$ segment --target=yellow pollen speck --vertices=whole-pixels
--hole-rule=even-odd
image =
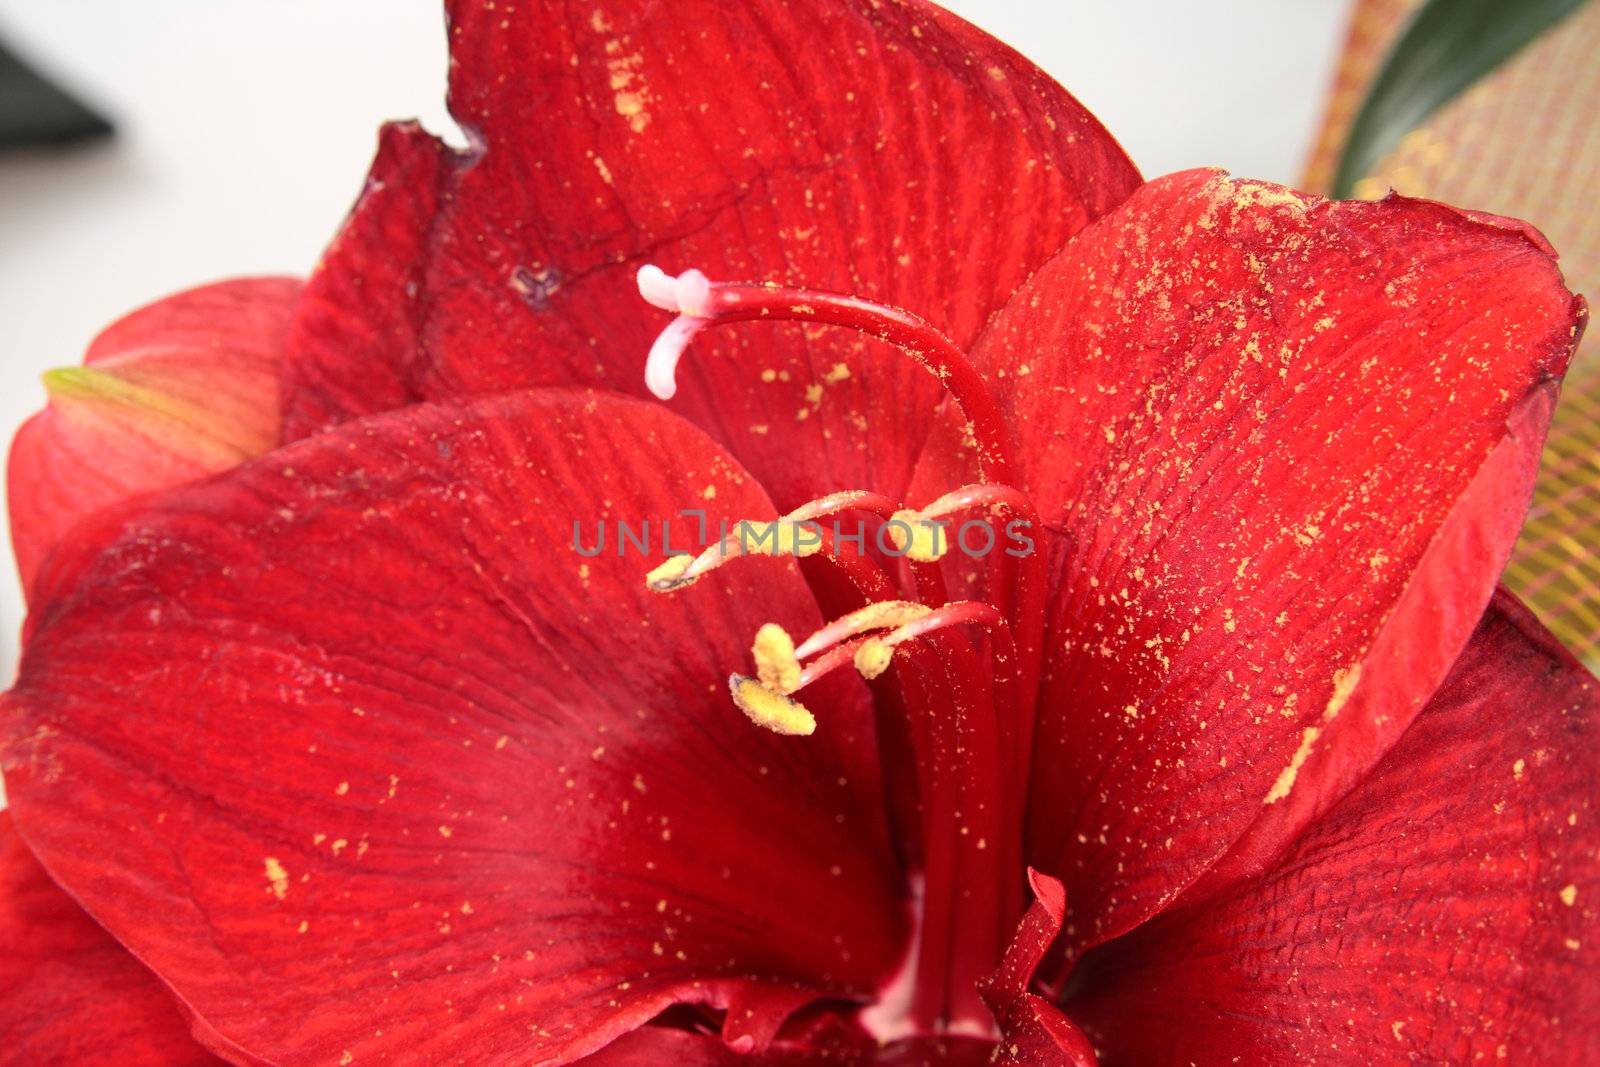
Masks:
[[[1319,728],[1314,726],[1304,728],[1300,745],[1292,757],[1290,762],[1280,774],[1264,800],[1264,804],[1273,804],[1287,796],[1292,789],[1299,771],[1311,753],[1314,744],[1321,732]]]
[[[803,705],[789,697],[769,689],[755,679],[733,674],[729,680],[730,692],[735,703],[754,723],[781,735],[804,736],[812,734],[816,727],[815,717]]]
[[[1560,898],[1565,905],[1569,907],[1574,906],[1577,898],[1578,892],[1577,888],[1575,884],[1570,884],[1560,890],[1559,894]]]
[[[833,385],[848,379],[852,376],[847,365],[841,362],[837,362],[823,375],[822,379],[826,384]]]
[[[1347,702],[1360,680],[1363,666],[1357,663],[1345,669],[1336,671],[1333,677],[1334,690],[1323,714],[1324,721],[1330,721],[1337,716]]]
[[[919,562],[934,562],[942,558],[948,550],[948,540],[941,525],[923,519],[918,511],[905,509],[894,513],[886,526],[890,537],[901,551],[912,560]]]
[[[702,495],[704,499],[709,500],[715,499],[717,491],[716,487],[713,483],[712,485],[707,485],[703,491]]]
[[[280,901],[284,899],[288,890],[289,878],[288,873],[276,857],[269,856],[264,858],[264,869],[272,894]]]
[[[755,637],[752,652],[761,684],[780,693],[792,692],[798,687],[801,668],[795,653],[795,645],[790,635],[779,624],[767,623],[760,627]]]
[[[646,585],[651,589],[658,592],[671,590],[683,584],[683,576],[693,562],[693,557],[689,555],[675,555],[668,558],[646,575]]]
[[[869,638],[859,646],[853,658],[854,666],[863,677],[870,680],[878,677],[886,671],[893,659],[893,649],[878,638]]]
[[[1513,776],[1518,779],[1522,778],[1524,774],[1526,766],[1526,760],[1519,758],[1513,763]]]

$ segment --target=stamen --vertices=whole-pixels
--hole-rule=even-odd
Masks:
[[[797,648],[796,653],[801,659],[809,658],[850,638],[870,630],[891,629],[928,615],[934,610],[925,605],[908,601],[891,600],[872,603],[838,618],[814,632]]]
[[[670,556],[646,574],[646,585],[654,591],[666,591],[690,584],[696,579],[684,577],[695,561],[695,557],[685,554]]]
[[[958,601],[935,608],[903,601],[883,601],[867,605],[820,628],[793,652],[798,674],[779,674],[789,663],[784,645],[774,639],[778,633],[788,642],[788,634],[770,623],[773,631],[765,641],[759,631],[754,650],[762,682],[784,694],[797,692],[845,665],[852,665],[870,681],[889,667],[896,647],[932,633],[969,622],[992,628],[1009,656],[1011,637],[1005,618],[993,606],[975,601]],[[885,631],[865,637],[867,631]]]
[[[752,648],[752,655],[757,667],[758,677],[763,685],[780,693],[788,694],[798,688],[801,672],[801,668],[792,638],[780,625],[768,623],[758,629]]]
[[[937,520],[972,507],[985,506],[1007,508],[1025,520],[1029,528],[1038,527],[1036,513],[1031,501],[1024,493],[1008,485],[992,483],[982,483],[960,487],[943,495],[915,514],[923,519]]]
[[[655,592],[671,592],[691,585],[729,559],[745,556],[785,556],[808,557],[822,551],[825,541],[817,528],[786,516],[776,520],[738,520],[732,523],[730,532],[696,556],[681,555],[670,557],[646,574],[646,585]]]
[[[891,664],[894,654],[892,646],[877,638],[868,638],[857,647],[853,657],[853,663],[857,671],[867,680],[872,680],[883,674]]]
[[[913,561],[928,563],[936,562],[948,552],[949,541],[944,528],[949,523],[938,523],[926,512],[920,512],[913,509],[904,509],[894,513],[886,526],[891,539],[902,553]]]
[[[729,678],[729,689],[735,704],[756,724],[781,735],[792,736],[809,736],[816,730],[816,720],[809,710],[789,696],[771,690],[756,679],[733,673]]]
[[[808,502],[775,520],[736,520],[723,538],[694,557],[683,555],[670,557],[646,575],[646,585],[656,592],[671,592],[694,583],[728,559],[746,555],[791,555],[807,557],[827,549],[830,541],[820,527],[802,525],[843,511],[856,510],[884,516],[893,515],[899,506],[886,497],[865,491],[854,490],[835,492]]]
[[[691,338],[708,324],[755,320],[795,320],[841,326],[865,332],[902,349],[935,375],[967,419],[986,481],[1010,483],[1009,438],[1001,412],[985,380],[955,343],[926,321],[908,311],[841,294],[767,284],[709,281],[697,270],[673,278],[651,264],[641,268],[637,277],[640,293],[651,304],[679,315],[653,343],[645,369],[646,384],[657,397],[668,400],[676,391],[676,367]]]
[[[896,646],[932,636],[938,644],[907,651],[920,669],[900,672],[906,717],[901,725],[915,772],[923,871],[931,888],[924,921],[935,937],[918,936],[910,1018],[917,1027],[994,1036],[984,1022],[975,979],[992,968],[1004,945],[1001,928],[1016,911],[1015,873],[1022,853],[1020,812],[1011,798],[1016,767],[1004,758],[1016,748],[1006,710],[1017,705],[1014,644],[1007,618],[986,602],[960,601],[933,608],[902,601],[876,602],[823,626],[796,649],[786,631],[772,624],[762,627],[753,644],[759,679],[736,675],[729,678],[732,697],[748,719],[781,734],[811,734],[816,728],[815,716],[790,696],[835,670],[852,665],[867,679],[879,676],[892,664]],[[989,629],[991,675],[978,648],[949,630],[972,622]],[[792,664],[815,653],[796,675],[786,674]]]

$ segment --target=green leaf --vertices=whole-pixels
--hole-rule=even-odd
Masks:
[[[1545,30],[1581,6],[1586,0],[1427,0],[1395,44],[1371,87],[1346,141],[1334,185],[1335,196],[1349,198],[1356,182],[1371,174],[1383,156],[1405,136],[1470,85],[1491,72]]]

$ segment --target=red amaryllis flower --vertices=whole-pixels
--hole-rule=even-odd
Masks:
[[[1594,683],[1495,582],[1521,518],[1556,386],[1584,317],[1540,236],[1520,224],[1413,200],[1339,204],[1200,171],[1145,184],[1082,108],[1011,52],[923,5],[756,3],[453,9],[452,103],[474,146],[458,155],[409,126],[388,129],[366,193],[298,304],[286,355],[283,446],[226,474],[97,512],[56,542],[36,575],[22,674],[4,704],[4,763],[18,833],[52,878],[172,991],[176,1011],[141,985],[97,1021],[167,1036],[181,1015],[204,1047],[238,1063],[987,1063],[1583,1060],[1600,1042],[1590,919],[1600,884],[1594,805]],[[756,554],[665,558],[661,526],[690,508],[719,524],[867,521],[868,537]],[[63,961],[95,928],[81,921],[22,963],[43,985],[138,972],[104,940]],[[1021,557],[932,541],[923,520],[1022,522],[1037,550]],[[649,559],[574,545],[574,532],[620,521],[654,530]],[[54,996],[19,1006],[63,1042],[84,1015]],[[705,273],[638,275],[670,326],[639,304],[633,276],[652,259]]]

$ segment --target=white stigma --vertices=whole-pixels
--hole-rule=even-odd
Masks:
[[[641,295],[651,305],[664,310],[675,312],[679,310],[676,297],[676,278],[668,275],[660,268],[652,263],[640,267],[636,276],[638,288]]]
[[[652,263],[640,267],[636,277],[640,294],[651,305],[679,315],[652,343],[645,369],[645,381],[648,389],[659,399],[668,400],[676,393],[676,367],[691,339],[710,322],[707,312],[711,293],[711,282],[701,271],[690,269],[677,276],[669,275]]]

